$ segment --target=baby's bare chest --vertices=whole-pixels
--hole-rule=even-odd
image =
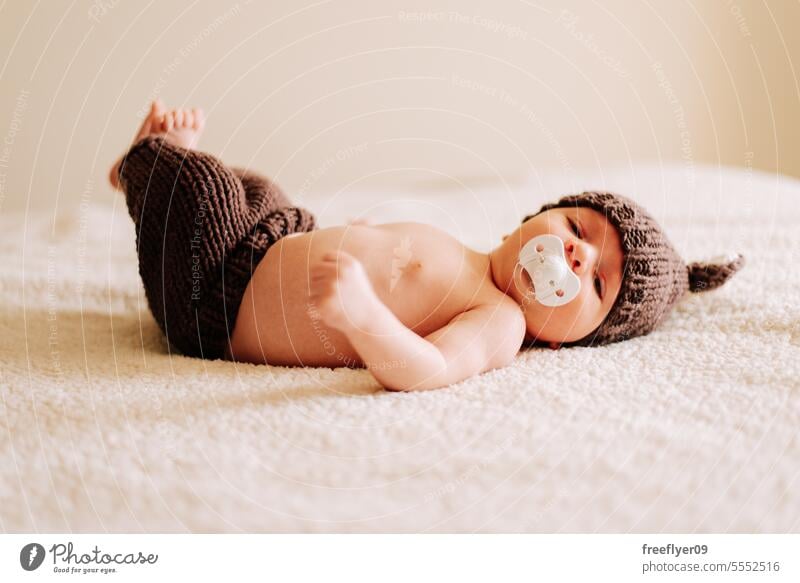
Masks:
[[[339,250],[347,252],[361,262],[377,295],[402,323],[423,337],[447,324],[452,318],[476,305],[496,300],[500,293],[492,283],[487,257],[468,248],[444,232],[428,226],[411,223],[398,223],[373,227],[355,226],[326,229],[280,240],[267,254],[258,266],[244,299],[236,326],[239,337],[258,337],[262,347],[270,350],[277,361],[286,362],[290,355],[283,349],[287,344],[292,346],[292,355],[304,351],[307,362],[314,357],[322,357],[320,338],[336,345],[340,354],[349,352],[346,338],[335,330],[319,330],[320,322],[312,318],[313,308],[309,302],[309,266],[327,252]]]
[[[455,315],[484,300],[490,282],[487,257],[469,249],[446,233],[428,226],[411,223],[399,223],[374,227],[350,227],[331,229],[303,235],[283,242],[283,260],[278,259],[279,266],[267,267],[266,271],[272,274],[271,290],[281,281],[288,285],[297,303],[308,297],[309,264],[328,251],[342,250],[357,258],[363,266],[377,295],[404,324],[420,333],[435,330],[448,322]],[[277,253],[268,259],[275,260]]]
[[[454,316],[486,300],[486,296],[493,291],[486,257],[471,250],[445,233],[429,230],[426,226],[407,228],[399,227],[375,233],[375,246],[355,245],[354,252],[364,266],[376,293],[401,321],[414,331],[424,335],[433,331],[448,323]]]

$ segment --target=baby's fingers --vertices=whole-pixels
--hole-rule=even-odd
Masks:
[[[310,271],[311,278],[328,277],[335,277],[337,272],[337,265],[334,263],[330,263],[326,262],[324,263],[320,263],[312,267]]]
[[[345,251],[340,250],[326,252],[322,256],[322,260],[326,262],[337,262],[357,261],[355,257]]]
[[[325,264],[337,263],[339,259],[339,256],[338,252],[327,252],[322,255],[321,260],[322,263]]]

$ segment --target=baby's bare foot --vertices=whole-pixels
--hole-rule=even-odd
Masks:
[[[144,120],[134,140],[134,144],[143,138],[152,135],[161,135],[172,144],[189,149],[194,148],[204,128],[205,122],[203,109],[179,109],[167,111],[161,100],[157,99],[151,105],[150,111]],[[112,187],[120,189],[118,173],[121,158],[112,167],[109,177]]]
[[[165,108],[159,98],[152,102],[150,110],[141,125],[133,143],[137,142],[143,138],[155,132],[155,127],[160,121],[164,114]],[[120,158],[112,167],[109,176],[109,180],[114,188],[119,189],[118,169],[121,162]]]
[[[204,113],[202,109],[198,108],[183,108],[172,110],[164,113],[154,129],[157,129],[159,133],[163,133],[166,140],[175,145],[188,149],[193,149],[196,145],[202,133],[205,123]]]

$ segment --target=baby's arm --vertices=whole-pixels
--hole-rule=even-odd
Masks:
[[[483,305],[460,314],[445,326],[424,338],[407,328],[376,295],[362,266],[355,258],[343,252],[327,254],[311,276],[311,300],[325,323],[343,332],[368,369],[385,388],[392,390],[421,390],[442,387],[488,370],[508,364],[518,352],[525,334],[525,318],[516,306],[508,304]]]

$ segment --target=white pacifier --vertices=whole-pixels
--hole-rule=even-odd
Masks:
[[[561,306],[573,300],[579,293],[581,286],[580,280],[567,263],[563,241],[559,237],[549,234],[544,234],[535,237],[528,241],[521,249],[519,255],[519,264],[529,275],[533,283],[533,299],[546,306],[553,307]]]

